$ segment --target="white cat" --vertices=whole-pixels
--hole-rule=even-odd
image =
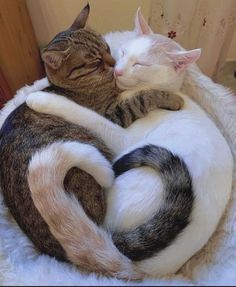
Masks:
[[[149,144],[157,145],[166,148],[181,157],[186,164],[192,177],[195,200],[190,223],[173,243],[154,256],[136,263],[139,271],[149,276],[161,276],[175,272],[193,255],[204,246],[214,231],[223,213],[230,195],[232,182],[233,160],[230,150],[225,140],[219,131],[203,110],[186,95],[179,93],[184,100],[185,104],[182,110],[175,112],[160,110],[151,112],[148,116],[135,122],[128,128],[124,129],[110,122],[92,111],[77,105],[65,98],[43,92],[37,92],[28,96],[27,103],[35,111],[51,114],[62,117],[66,120],[86,127],[101,137],[119,158],[123,155],[139,147]],[[170,91],[179,90],[184,79],[185,72],[189,65],[197,60],[200,54],[199,50],[185,51],[174,42],[163,36],[153,34],[139,10],[136,19],[136,32],[130,33],[133,39],[129,41],[126,39],[116,55],[117,62],[115,70],[119,86],[130,90],[124,93],[124,97],[132,96],[133,90],[149,88],[153,88]],[[106,226],[113,230],[126,230],[144,223],[153,216],[162,203],[163,192],[161,179],[150,168],[139,168],[130,170],[118,177],[113,186],[107,193],[108,208],[106,219]],[[76,202],[69,198],[67,209],[74,209],[74,215],[69,218],[73,227],[76,229],[77,220],[76,216]],[[108,35],[107,40],[112,39],[112,35]],[[76,246],[76,238],[74,238],[73,246]],[[64,244],[65,251],[69,252]]]

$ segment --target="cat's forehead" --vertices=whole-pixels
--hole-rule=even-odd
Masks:
[[[122,47],[126,52],[128,54],[136,56],[142,55],[146,53],[148,53],[152,46],[153,42],[153,41],[151,38],[147,37],[139,37],[137,38],[132,40],[128,42]]]
[[[72,44],[76,44],[78,48],[79,47],[86,50],[91,46],[94,48],[98,48],[102,47],[106,49],[107,45],[103,38],[99,34],[94,31],[90,29],[79,29],[75,31],[69,29],[69,30],[64,31],[57,34],[53,39],[47,46],[48,49],[52,49],[61,50],[69,48],[67,47],[72,47]]]
[[[157,53],[162,53],[165,51],[169,51],[178,49],[178,45],[176,45],[176,43],[170,39],[166,37],[161,35],[154,34],[152,35],[146,35],[140,36],[128,42],[121,47],[122,51],[123,50],[129,55],[139,56],[142,55],[150,54],[150,52]]]

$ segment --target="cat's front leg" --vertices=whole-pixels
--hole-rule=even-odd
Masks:
[[[148,110],[152,110],[156,108],[158,108],[176,111],[181,109],[184,105],[184,101],[181,96],[180,97],[177,93],[165,91],[161,91],[154,89],[150,89],[148,90],[138,91],[136,97],[143,99],[143,106]]]
[[[184,103],[184,101],[178,94],[169,92],[161,91],[153,89],[147,89],[145,90],[136,91],[129,93],[125,93],[125,97],[122,93],[119,103],[118,101],[115,105],[110,106],[105,115],[107,118],[123,127],[128,127],[135,121],[146,116],[149,112],[154,110],[158,108],[166,109],[175,111],[181,109]]]
[[[51,93],[39,91],[37,91],[29,94],[26,100],[26,103],[28,107],[37,112],[46,114],[50,114],[65,118],[67,114],[67,110],[64,110],[63,115],[60,115],[62,102],[58,101],[58,95]],[[67,108],[68,104],[64,107]],[[66,97],[65,100],[67,100]]]
[[[26,100],[27,105],[36,112],[49,114],[60,117],[67,121],[84,127],[88,129],[99,136],[111,150],[113,150],[116,154],[123,150],[127,145],[131,144],[132,139],[124,129],[117,125],[111,122],[95,112],[91,110],[79,105],[72,101],[62,96],[57,95],[57,94],[39,91],[40,92],[30,93]]]

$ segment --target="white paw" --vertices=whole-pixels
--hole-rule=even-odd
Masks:
[[[114,173],[111,165],[110,165],[108,161],[107,167],[106,165],[104,165],[97,170],[96,173],[96,179],[98,183],[102,186],[106,188],[110,188],[113,184],[114,180]]]
[[[114,174],[111,163],[103,156],[97,148],[93,146],[88,144],[84,144],[76,142],[68,142],[63,144],[64,148],[69,153],[74,165],[80,168],[91,175],[97,182],[100,185],[105,188],[108,188],[112,186],[114,179]]]
[[[43,113],[47,113],[49,109],[50,104],[52,95],[48,95],[50,94],[43,92],[40,91],[36,92],[29,94],[26,100],[26,104],[29,105],[27,106],[37,112]]]
[[[84,162],[88,163],[89,168],[89,172],[102,187],[108,188],[112,186],[114,179],[114,174],[111,163],[98,151],[95,147],[89,146],[90,153],[86,156],[85,155]]]
[[[99,157],[91,158],[91,167],[89,171],[89,172],[102,187],[106,188],[110,188],[112,185],[114,181],[114,173],[112,167],[112,165],[101,155],[100,159]]]

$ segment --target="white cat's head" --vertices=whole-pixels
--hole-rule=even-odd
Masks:
[[[127,89],[150,87],[164,90],[173,91],[179,90],[183,81],[186,68],[200,57],[201,49],[197,49],[189,51],[184,50],[182,47],[172,40],[164,36],[158,34],[154,34],[142,15],[140,9],[138,9],[135,20],[135,30],[138,36],[122,45],[119,49],[117,62],[115,68],[115,75],[117,79],[117,84],[120,88]]]

